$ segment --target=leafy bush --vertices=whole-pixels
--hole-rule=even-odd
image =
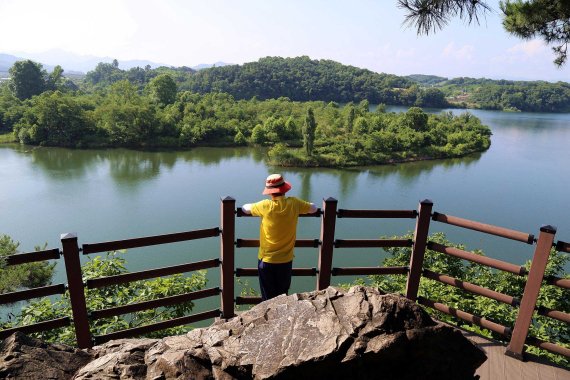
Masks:
[[[464,261],[458,258],[427,249],[424,260],[424,268],[491,289],[520,299],[523,294],[526,278],[470,262]],[[420,282],[419,295],[426,298],[487,319],[505,326],[513,327],[518,313],[518,309],[508,305],[423,277]],[[529,335],[570,348],[570,325],[547,317],[535,316],[530,327]],[[543,285],[536,305],[567,312],[570,310],[570,291],[550,285]],[[389,275],[384,276],[369,276],[368,281],[387,292],[405,293],[406,276]],[[448,315],[426,307],[428,312],[438,319],[504,342],[506,337],[453,318]],[[564,265],[570,261],[570,256],[553,249],[544,276],[570,277],[564,274]],[[383,260],[381,266],[408,266],[410,261],[411,248],[388,248],[384,250],[390,255]],[[568,359],[529,345],[527,351],[541,356],[545,356],[556,363],[568,366],[570,363]],[[463,245],[454,244],[448,241],[443,233],[437,233],[430,236],[430,241],[465,250]],[[473,251],[477,254],[484,255],[482,251]],[[411,234],[402,238],[412,239]],[[530,269],[530,261],[525,266]],[[361,279],[356,283],[362,283]]]
[[[86,296],[87,310],[97,310],[146,301],[196,291],[202,289],[206,286],[206,271],[199,271],[188,277],[179,274],[147,281],[140,281],[94,289],[86,289]],[[191,312],[194,306],[193,302],[189,301],[181,304],[151,309],[124,315],[90,321],[90,327],[92,335],[101,335],[184,316]],[[68,291],[58,300],[44,298],[30,303],[22,309],[21,315],[13,322],[5,324],[4,328],[26,325],[65,316],[73,317]],[[97,256],[91,259],[82,266],[83,278],[85,280],[128,273],[125,264],[125,259],[120,256],[121,252],[109,252],[105,257]],[[75,335],[73,326],[61,328],[34,334],[33,335],[46,341],[63,343],[75,345]],[[146,337],[158,337],[181,334],[189,330],[185,325],[147,334]]]

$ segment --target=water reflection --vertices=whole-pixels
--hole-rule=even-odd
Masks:
[[[110,173],[113,179],[122,184],[131,184],[143,182],[153,178],[159,175],[161,166],[165,166],[172,169],[176,161],[176,156],[173,154],[138,152],[115,152],[108,157]]]
[[[428,175],[436,169],[441,168],[448,170],[452,168],[466,169],[478,162],[484,153],[475,153],[464,157],[458,158],[439,160],[428,160],[398,164],[348,168],[340,169],[320,168],[316,169],[290,168],[285,169],[277,167],[271,167],[269,171],[282,172],[287,179],[293,176],[299,177],[297,187],[299,196],[304,199],[310,199],[314,194],[311,179],[313,175],[319,175],[326,174],[333,177],[336,183],[338,181],[339,196],[343,197],[347,197],[354,192],[355,188],[359,187],[360,177],[369,175],[376,179],[394,177],[401,187],[411,185],[416,182],[418,177],[422,175]],[[327,193],[327,196],[332,195]]]
[[[85,177],[89,171],[93,170],[98,165],[106,159],[106,154],[99,151],[90,151],[72,150],[60,148],[28,147],[23,147],[19,152],[24,155],[30,155],[34,167],[40,170],[36,170],[49,178],[60,180],[71,181]]]
[[[266,153],[266,149],[244,148],[212,148],[205,147],[201,148],[195,148],[189,151],[177,152],[178,157],[188,162],[197,162],[206,165],[220,164],[223,162],[241,158],[246,159],[253,159],[254,162],[261,162],[265,159]]]
[[[397,175],[402,184],[408,184],[414,182],[419,175],[428,174],[439,167],[447,169],[458,167],[466,169],[476,163],[484,153],[475,153],[464,157],[438,160],[428,160],[392,165],[385,165],[366,168],[368,173],[369,174],[375,177],[385,177],[395,175]]]

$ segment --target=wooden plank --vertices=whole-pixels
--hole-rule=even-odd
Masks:
[[[133,272],[117,275],[86,280],[87,287],[91,289],[103,287],[152,278],[165,276],[187,272],[218,267],[220,263],[220,259],[213,259],[197,262],[184,264],[137,272]]]
[[[22,253],[10,255],[5,257],[7,266],[16,265],[27,263],[42,261],[53,259],[60,259],[60,253],[59,249],[52,249],[50,250],[46,250],[34,252]]]
[[[89,244],[84,244],[82,247],[83,254],[86,254],[134,248],[143,247],[154,245],[166,244],[185,241],[205,238],[218,236],[221,232],[220,228],[216,227],[214,228],[206,229],[184,232],[144,237],[97,243]]]
[[[414,219],[418,215],[416,210],[372,210],[350,209],[339,209],[337,215],[338,213],[338,218],[407,218]]]
[[[468,229],[514,240],[523,242],[529,244],[533,244],[534,240],[534,235],[518,231],[492,225],[482,223],[449,215],[441,214],[434,211],[432,219],[444,223]]]
[[[570,379],[570,371],[551,363],[544,359],[531,354],[525,354],[526,361],[520,361],[514,358],[505,355],[506,349],[506,345],[502,343],[459,328],[465,337],[485,351],[489,359],[477,369],[476,374],[480,376],[480,380],[513,379],[564,380]]]

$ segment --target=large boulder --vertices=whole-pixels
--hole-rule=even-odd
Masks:
[[[0,379],[30,380],[47,379],[70,379],[77,371],[77,370],[91,361],[93,357],[89,351],[81,350],[64,345],[58,344],[49,344],[33,338],[28,337],[21,333],[17,332],[0,343]]]
[[[475,371],[486,359],[484,352],[475,346],[458,331],[446,325],[435,323],[420,306],[396,294],[384,294],[374,288],[355,287],[348,291],[332,288],[320,291],[278,297],[260,304],[228,321],[219,320],[207,328],[195,329],[185,335],[168,337],[160,340],[146,339],[128,339],[112,341],[88,351],[94,360],[78,369],[73,379],[214,379],[296,379],[303,378],[328,379],[473,379]]]

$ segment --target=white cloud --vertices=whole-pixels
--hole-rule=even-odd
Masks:
[[[526,41],[516,45],[508,49],[507,48],[507,53],[512,54],[520,54],[525,55],[530,57],[544,54],[547,49],[543,41],[538,39],[535,39],[530,41]]]
[[[549,49],[543,41],[538,39],[522,42],[507,49],[501,54],[493,58],[492,61],[502,63],[515,64],[523,62],[528,62],[530,61],[543,63],[544,62],[552,62],[552,56]]]
[[[460,47],[455,47],[454,42],[449,42],[445,47],[442,52],[442,56],[447,58],[451,58],[460,61],[471,61],[473,58],[473,53],[475,52],[475,48],[471,45],[464,45]]]

